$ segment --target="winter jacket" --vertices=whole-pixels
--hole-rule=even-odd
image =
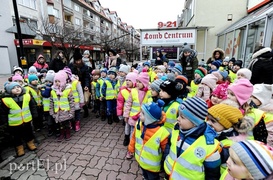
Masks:
[[[63,61],[62,58],[61,60],[59,56],[58,58],[54,58],[50,63],[49,66],[49,70],[53,70],[56,74],[59,70],[63,70],[66,65]]]
[[[80,83],[77,83],[76,88],[76,90],[78,93],[80,101],[79,103],[75,103],[75,110],[80,110],[81,109],[80,104],[83,104],[84,102],[84,95],[82,87]]]
[[[192,50],[190,55],[186,57],[185,57],[183,53],[181,55],[180,62],[183,69],[183,75],[184,75],[188,78],[188,82],[191,82],[194,78],[194,71],[198,68],[198,64],[197,53],[196,51]]]
[[[212,61],[216,60],[220,60],[222,62],[225,57],[225,53],[224,50],[223,50],[220,48],[216,48],[215,50],[214,48],[211,59]],[[220,53],[220,57],[217,59],[215,59],[215,53],[218,52]]]
[[[269,84],[273,84],[273,62],[272,64],[273,57],[273,53],[271,52],[271,48],[264,48],[260,50],[253,54],[252,59],[250,63],[248,68],[252,71],[252,75],[250,81],[253,85],[262,83]]]
[[[43,64],[39,63],[39,59],[41,58],[45,58],[44,57],[43,55],[39,55],[36,61],[33,65],[35,68],[36,66],[37,71],[40,72],[42,68],[43,69],[47,69],[48,71],[49,67],[48,65],[45,61]]]
[[[54,110],[54,103],[53,98],[51,95],[50,100],[50,112],[49,110],[50,115],[54,118],[56,123],[61,122],[68,120],[70,120],[74,117],[75,109],[74,100],[71,87],[71,84],[67,84],[65,88],[66,89],[71,89],[71,91],[68,97],[69,105],[70,107],[70,111],[66,111],[60,110],[59,111],[55,113]],[[53,87],[52,91],[56,91]]]
[[[145,144],[158,130],[163,125],[166,120],[166,116],[164,112],[162,112],[162,119],[159,121],[153,124],[147,125],[146,128],[145,132],[143,132],[144,126],[146,125],[142,124],[141,128],[141,132],[144,134],[143,139],[143,143]],[[128,147],[128,151],[132,153],[136,152],[135,151],[135,133],[137,126],[136,126],[133,132],[132,137],[130,141],[130,143]],[[160,146],[163,153],[168,142],[168,138],[167,138],[160,141]],[[141,123],[143,122],[138,122]]]
[[[209,100],[212,90],[209,88],[209,86],[203,84],[199,84],[199,85],[196,96],[203,99],[205,101]]]
[[[106,82],[104,82],[101,89],[101,93],[103,97],[106,97],[106,93],[108,93],[106,91],[107,87]],[[105,81],[109,81],[112,85],[113,90],[115,90],[115,85],[116,87],[117,81],[115,80],[111,80],[111,79],[107,77]]]
[[[82,63],[83,64],[79,67],[77,67],[74,63],[70,63],[69,66],[70,70],[71,68],[72,74],[73,74],[78,76],[79,78],[80,83],[81,81],[82,88],[87,87],[90,89],[90,83],[91,81],[89,72],[89,68],[86,64]]]
[[[131,91],[131,89],[126,87],[121,87],[117,98],[117,116],[122,116],[123,114],[123,109],[124,111],[125,102],[128,100],[124,98],[121,92],[122,91],[128,91],[129,95]]]

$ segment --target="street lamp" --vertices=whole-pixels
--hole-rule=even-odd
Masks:
[[[134,62],[133,53],[133,46],[134,34],[134,30],[132,27],[131,32],[131,52],[132,62],[132,66]]]

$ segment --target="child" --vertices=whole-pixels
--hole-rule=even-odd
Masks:
[[[38,75],[38,74],[37,70],[35,66],[31,66],[28,70],[28,74],[24,77],[25,82],[29,84],[28,77],[30,75],[35,74],[33,75]]]
[[[273,102],[272,97],[273,89],[272,85],[266,84],[256,84],[255,83],[254,88],[251,98],[252,102],[249,104],[254,108],[256,108],[265,112],[264,115],[264,119],[267,131],[268,131],[267,144],[273,147]]]
[[[17,156],[19,157],[24,155],[24,147],[21,139],[23,138],[27,143],[27,147],[32,151],[37,149],[34,143],[34,137],[31,124],[32,118],[36,118],[38,116],[35,103],[29,94],[26,94],[24,89],[20,85],[19,83],[15,82],[11,82],[5,85],[6,93],[2,100],[0,110],[0,117],[3,122],[8,122],[9,129],[12,136],[14,137],[13,142],[16,148]]]
[[[273,148],[262,143],[258,141],[250,140],[238,142],[233,144],[229,150],[230,156],[227,161],[227,165],[228,169],[225,172],[221,177],[220,180],[225,180],[246,179],[250,179],[261,180],[263,179],[272,180],[273,176],[272,177],[273,169]]]
[[[119,70],[119,76],[116,78],[118,79],[117,82],[115,89],[116,89],[117,93],[118,94],[120,90],[121,87],[126,86],[126,82],[125,79],[127,74],[129,73],[130,67],[126,65],[121,64]]]
[[[160,97],[164,102],[163,110],[166,114],[166,122],[164,123],[164,127],[171,133],[177,121],[178,111],[179,104],[182,102],[181,99],[177,99],[179,92],[180,88],[181,90],[181,85],[180,85],[176,82],[169,80],[167,80],[160,84],[160,89],[161,89],[160,93]]]
[[[222,101],[227,99],[227,93],[228,83],[224,83],[217,85],[217,87],[215,88],[211,94],[210,99],[206,101],[208,106],[208,108],[209,108],[217,104],[220,104]]]
[[[187,98],[189,91],[187,87],[188,82],[188,78],[182,75],[178,75],[175,80],[175,82],[177,82],[180,86],[181,84],[181,88],[179,89],[178,98],[183,99],[181,100],[185,100]]]
[[[55,74],[54,80],[51,93],[50,102],[50,114],[55,120],[55,122],[60,124],[60,135],[58,139],[59,142],[63,140],[64,139],[69,140],[71,135],[70,134],[70,122],[74,117],[75,111],[74,100],[72,92],[71,84],[66,84],[67,75],[65,71],[61,70],[59,72]]]
[[[96,87],[98,83],[98,81],[100,77],[100,71],[96,69],[92,71],[92,76],[93,76],[91,84],[91,95],[92,95],[91,99],[93,100],[93,104],[94,104],[92,112],[96,114],[96,118],[98,118],[100,115],[100,101],[97,95],[96,91]]]
[[[245,78],[249,80],[251,79],[252,73],[249,69],[245,68],[242,68],[238,70],[236,74],[237,75],[237,79]]]
[[[159,79],[154,81],[153,81],[150,86],[151,90],[151,94],[152,96],[153,102],[157,102],[157,101],[160,97],[159,92],[160,94],[160,84],[163,83],[163,80]]]
[[[24,72],[22,68],[21,67],[13,66],[13,73],[12,77],[11,77],[8,79],[11,83],[12,79],[12,78],[14,75],[20,75],[23,79],[24,77]]]
[[[219,68],[221,64],[221,62],[217,60],[214,60],[211,64],[210,68],[211,68],[209,72],[211,74],[213,72],[218,71]]]
[[[12,76],[12,82],[18,82],[22,88],[23,86],[24,88],[24,84],[23,77],[21,75],[17,74],[16,74]]]
[[[220,153],[221,149],[219,141],[215,139],[216,135],[215,131],[211,129],[211,127],[205,123],[205,119],[207,115],[207,105],[205,101],[197,97],[192,97],[194,98],[189,98],[185,101],[179,106],[179,115],[177,119],[177,123],[172,133],[168,143],[165,149],[164,155],[166,155],[166,158],[164,162],[164,169],[168,177],[167,179],[195,179],[202,180],[200,179],[218,180],[220,176],[220,163],[221,165]]]
[[[166,69],[164,65],[161,65],[157,66],[157,70],[156,73],[157,79],[161,79],[165,74],[166,73]]]
[[[166,119],[164,112],[162,112],[161,108],[164,102],[160,101],[157,104],[153,102],[148,104],[142,104],[141,110],[140,117],[135,127],[128,149],[130,153],[135,153],[135,158],[142,170],[143,175],[145,179],[149,180],[156,179],[160,179],[159,174],[161,167],[161,162],[163,153],[168,142],[168,137],[170,133],[162,126]]]
[[[173,67],[171,71],[173,74],[174,72],[175,77],[179,75],[182,75],[183,71],[183,70],[181,65],[175,65],[174,69]]]
[[[125,106],[124,106],[130,95],[131,89],[135,87],[136,83],[136,80],[137,74],[132,72],[130,73],[128,73],[126,77],[126,87],[122,87],[118,95],[117,102],[117,115],[119,118],[119,120],[124,121],[123,115]],[[130,139],[130,126],[127,121],[125,124],[125,135],[123,143],[124,146],[128,146]]]
[[[210,74],[206,75],[203,79],[202,77],[201,84],[199,84],[198,89],[196,96],[196,97],[200,97],[201,98],[205,101],[207,101],[209,98],[212,92],[216,86],[216,84],[217,80],[218,80],[216,76],[212,74]]]
[[[136,123],[139,118],[140,110],[142,104],[148,103],[152,102],[151,93],[148,89],[149,81],[149,76],[147,72],[141,72],[138,76],[136,80],[137,81],[136,86],[136,88],[131,89],[131,92],[127,101],[126,101],[123,115],[126,123],[128,123],[130,126],[130,135],[132,135],[134,128]],[[125,158],[130,159],[133,157],[133,154],[128,151]]]
[[[268,134],[265,123],[264,118],[264,112],[258,109],[257,109],[250,107],[248,103],[252,94],[253,90],[253,86],[248,79],[238,79],[238,80],[228,87],[228,99],[229,99],[236,103],[244,116],[246,115],[251,117],[254,119],[254,123],[253,134],[248,136],[248,139],[254,139],[266,143],[267,138]]]
[[[204,78],[207,74],[207,70],[206,69],[202,67],[198,67],[194,72],[194,77],[195,79],[191,81],[190,86],[190,93],[189,91],[188,97],[192,97],[196,96],[199,84],[201,83],[203,76]]]
[[[116,73],[116,69],[117,68],[113,67],[108,70],[108,75],[103,84],[101,92],[102,96],[101,99],[104,97],[106,99],[107,115],[108,124],[112,124],[114,120],[114,122],[119,122],[119,120],[116,114],[116,109],[117,103],[116,99],[117,97],[117,93],[115,88],[117,83],[116,78],[117,74]]]
[[[217,84],[220,84],[228,82],[226,83],[230,84],[230,81],[228,76],[228,72],[224,70],[217,70],[219,71],[215,71],[211,73],[216,76],[218,80],[217,79]]]
[[[96,96],[99,98],[100,102],[100,111],[101,121],[105,121],[106,119],[106,102],[105,97],[104,99],[101,93],[102,87],[106,78],[107,74],[107,70],[108,69],[104,68],[102,70],[101,68],[100,74],[101,72],[101,76],[98,80],[98,83],[96,85]]]
[[[33,118],[33,124],[35,131],[40,131],[40,129],[44,127],[43,122],[43,102],[41,94],[41,86],[39,85],[39,81],[37,75],[35,74],[31,74],[29,75],[28,76],[28,82],[29,82],[28,86],[25,87],[26,91],[26,93],[30,94],[31,96],[35,101],[37,105],[38,118]]]

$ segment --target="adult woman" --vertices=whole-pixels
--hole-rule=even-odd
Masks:
[[[161,50],[158,49],[156,52],[156,55],[155,66],[162,65],[163,65],[163,55],[161,51]]]
[[[110,67],[116,67],[118,70],[121,63],[121,60],[119,56],[115,50],[111,49],[108,51],[108,68],[107,66],[108,70]]]
[[[54,71],[56,73],[60,70],[62,70],[66,65],[66,60],[64,56],[63,51],[60,50],[59,49],[53,57],[53,60],[51,62],[49,66],[49,69]]]
[[[85,50],[83,54],[83,58],[82,58],[84,62],[88,67],[89,65],[89,69],[90,73],[91,73],[93,69],[96,69],[95,64],[95,63],[91,57],[90,58],[90,54],[89,50]]]
[[[43,69],[47,69],[47,71],[49,67],[47,63],[46,62],[45,58],[44,57],[42,54],[40,54],[37,59],[35,63],[34,62],[33,66],[36,67],[37,71],[40,72],[42,68]]]

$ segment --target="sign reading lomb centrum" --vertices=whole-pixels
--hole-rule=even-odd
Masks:
[[[171,45],[169,46],[177,45],[181,45],[185,43],[186,42],[189,44],[195,44],[196,38],[196,29],[160,29],[158,30],[141,30],[141,44],[144,46],[163,45]]]

